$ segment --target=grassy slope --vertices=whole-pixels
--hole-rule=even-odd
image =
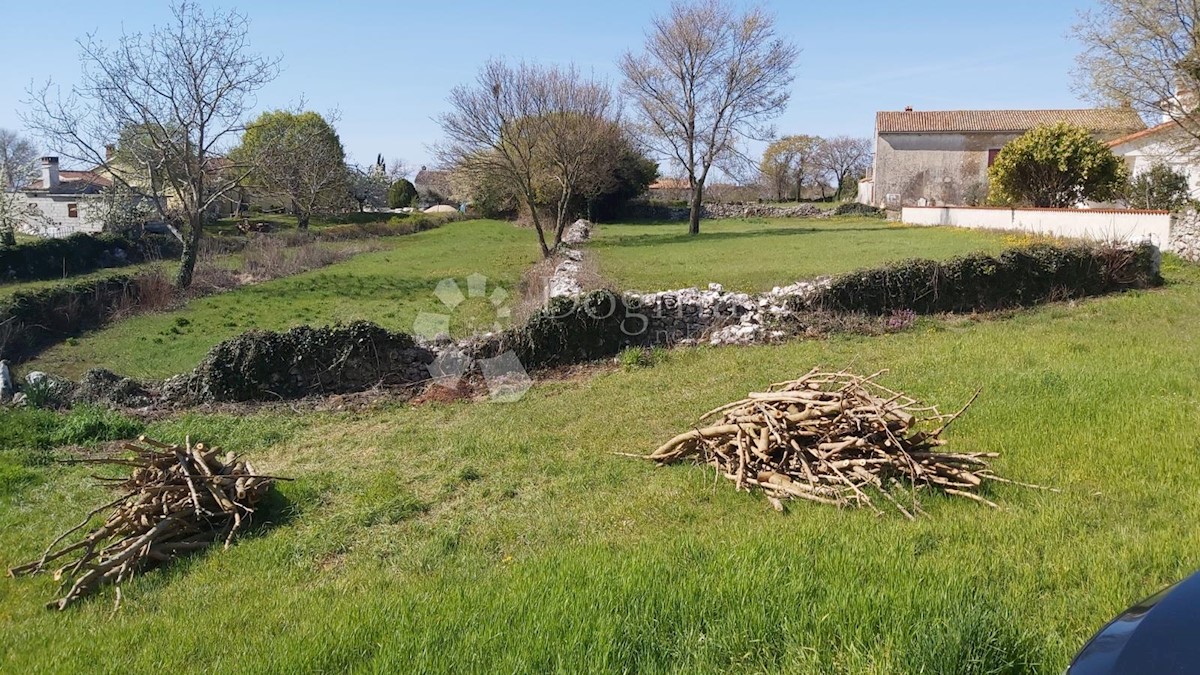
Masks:
[[[366,318],[393,329],[409,331],[419,311],[447,312],[432,291],[441,279],[454,278],[466,289],[465,277],[476,272],[489,276],[489,294],[498,283],[514,294],[522,273],[537,256],[533,233],[494,221],[470,221],[450,224],[428,232],[381,240],[387,250],[364,254],[326,268],[195,300],[176,311],[138,316],[52,348],[26,367],[72,376],[98,365],[130,376],[148,378],[169,376],[192,368],[214,344],[251,328],[282,329],[301,324],[323,325]],[[488,320],[495,312],[483,301],[470,301],[453,315],[452,328],[464,330],[466,322]]]
[[[716,280],[736,290],[767,290],[775,286],[821,275],[838,273],[908,257],[946,258],[978,250],[998,251],[1004,244],[1003,234],[948,228],[907,227],[875,219],[838,218],[829,220],[780,220],[758,219],[703,222],[699,238],[686,235],[686,224],[601,225],[590,248],[599,256],[600,274],[623,288],[648,291],[704,285]]]
[[[627,671],[660,672],[756,671],[909,673],[1058,672],[1083,641],[1115,612],[1200,566],[1200,454],[1195,435],[1200,412],[1200,271],[1174,267],[1167,289],[1047,307],[998,321],[927,321],[908,333],[764,347],[680,350],[654,368],[539,386],[517,404],[457,404],[326,415],[193,416],[158,424],[153,432],[174,439],[189,433],[247,453],[266,470],[299,478],[282,488],[290,503],[284,523],[225,552],[213,551],[126,585],[122,611],[110,618],[111,594],[59,616],[39,608],[56,591],[50,578],[0,582],[0,670],[178,670],[431,672]],[[867,372],[891,367],[887,382],[951,409],[983,386],[979,403],[948,432],[952,449],[1003,452],[996,465],[1004,476],[1061,487],[1061,495],[998,485],[990,496],[1008,508],[998,513],[971,502],[926,498],[929,517],[917,523],[797,503],[785,517],[698,467],[658,468],[608,453],[647,451],[715,405],[818,364]],[[23,562],[103,496],[80,468],[33,468],[37,482],[0,501],[0,566]]]

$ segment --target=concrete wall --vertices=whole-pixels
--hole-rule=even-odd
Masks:
[[[90,199],[95,199],[94,195],[26,195],[17,200],[22,208],[39,211],[42,217],[30,217],[22,224],[21,230],[29,234],[46,237],[58,238],[65,237],[78,232],[93,233],[102,231],[102,223],[93,219],[88,203]],[[70,217],[71,204],[75,204],[76,217]]]
[[[1020,135],[1012,133],[885,133],[878,136],[877,140],[874,181],[874,204],[890,208],[917,205],[923,199],[930,205],[960,205],[983,198],[987,186],[988,152],[999,149]]]
[[[980,229],[1010,230],[1098,241],[1120,241],[1136,243],[1147,240],[1166,250],[1171,250],[1172,234],[1172,217],[1169,212],[1104,209],[1020,209],[998,208],[905,207],[901,213],[904,224],[953,226]]]

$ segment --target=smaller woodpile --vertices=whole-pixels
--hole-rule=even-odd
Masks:
[[[131,455],[69,461],[133,467],[129,478],[95,478],[115,482],[122,496],[93,510],[78,524],[53,541],[39,560],[9,570],[9,576],[30,575],[48,570],[48,564],[69,560],[54,571],[54,578],[70,588],[63,597],[46,605],[61,610],[107,583],[117,584],[117,604],[120,600],[120,584],[150,565],[167,562],[181,555],[209,547],[221,540],[227,549],[234,537],[248,524],[256,506],[278,478],[259,475],[249,461],[189,440],[182,446],[165,444],[141,435],[136,443],[124,443],[121,447]],[[107,514],[103,523],[72,544],[62,544],[67,538],[89,526],[100,514]]]
[[[987,460],[999,456],[995,453],[955,453],[943,451],[942,432],[972,404],[950,416],[875,381],[883,372],[865,377],[844,372],[828,373],[815,370],[799,379],[780,383],[704,414],[700,420],[716,419],[673,438],[646,457],[663,465],[688,459],[713,466],[718,474],[734,482],[739,490],[761,489],[776,510],[784,511],[783,500],[797,498],[829,505],[866,507],[882,513],[872,496],[879,496],[909,519],[922,512],[916,495],[924,490],[934,490],[999,507],[978,493],[983,483],[990,481],[1016,483],[993,474]]]

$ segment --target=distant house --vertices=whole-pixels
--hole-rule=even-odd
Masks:
[[[665,201],[673,201],[686,200],[690,198],[691,192],[688,180],[684,178],[661,178],[661,177],[652,182],[648,187],[648,194],[653,199]]]
[[[877,112],[875,158],[871,179],[860,182],[860,201],[888,208],[925,205],[974,205],[982,202],[987,190],[987,171],[1004,145],[1036,126],[1064,122],[1088,129],[1101,141],[1108,142],[1145,130],[1147,125],[1132,108],[1041,110],[913,111]]]
[[[450,171],[429,169],[423,165],[413,180],[413,185],[417,191],[419,197],[422,202],[430,205],[448,201],[452,199],[453,190]]]
[[[1198,141],[1190,136],[1174,121],[1168,121],[1154,127],[1124,136],[1107,143],[1111,150],[1125,159],[1131,175],[1136,175],[1147,171],[1157,164],[1163,164],[1187,176],[1192,198],[1200,198],[1200,168],[1197,164],[1195,147]]]
[[[94,215],[89,207],[89,202],[96,199],[101,190],[112,185],[110,180],[91,171],[60,170],[58,157],[42,157],[41,162],[41,178],[18,190],[21,196],[19,200],[30,213],[21,228],[26,232],[43,236],[62,237],[79,232],[99,232],[103,225]]]

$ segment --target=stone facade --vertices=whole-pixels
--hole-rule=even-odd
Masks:
[[[1166,249],[1171,252],[1183,258],[1192,262],[1200,263],[1200,213],[1193,211],[1176,215],[1172,220],[1170,241]]]
[[[954,206],[982,204],[986,198],[989,167],[1005,145],[1037,126],[1064,122],[1087,129],[1099,140],[1106,142],[1145,130],[1145,124],[1134,110],[1128,108],[1057,110],[914,111],[910,108],[903,112],[884,111],[876,114],[875,156],[870,191],[873,205],[893,209],[909,206]]]

